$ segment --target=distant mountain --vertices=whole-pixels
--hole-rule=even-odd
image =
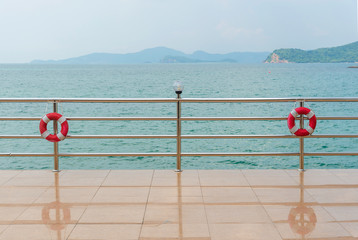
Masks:
[[[224,54],[210,54],[203,51],[197,51],[192,54],[188,56],[191,58],[198,59],[205,61],[211,62],[227,62],[248,63],[259,63],[263,62],[263,59],[265,59],[269,53],[267,52],[235,52]]]
[[[248,63],[262,63],[269,53],[270,52],[236,52],[225,54],[212,54],[201,51],[197,51],[192,54],[188,54],[172,49],[164,47],[155,47],[157,48],[146,49],[142,51],[134,53],[122,54],[100,53],[94,53],[78,57],[60,60],[35,60],[30,63],[35,64],[130,64],[153,63],[187,63],[210,62],[225,62]]]
[[[267,63],[329,63],[352,62],[358,62],[358,42],[354,42],[349,44],[341,46],[328,48],[322,48],[314,50],[305,51],[300,49],[280,49],[276,50],[269,55],[265,61]]]

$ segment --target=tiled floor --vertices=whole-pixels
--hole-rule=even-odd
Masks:
[[[76,240],[170,240],[178,239],[189,240],[240,240],[343,239],[358,239],[358,170],[337,170],[309,170],[302,172],[295,170],[189,170],[179,173],[169,170],[66,170],[56,173],[47,170],[33,171],[0,171],[0,240],[57,240],[61,239]]]

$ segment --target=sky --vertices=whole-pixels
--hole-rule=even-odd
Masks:
[[[117,53],[131,53],[154,47],[163,46],[189,53],[199,50],[214,53],[272,51],[279,48],[299,48],[304,50],[343,45],[358,40],[357,21],[357,0],[0,0],[0,63],[23,63],[38,59],[46,60],[51,59],[57,60],[84,55],[96,52]]]

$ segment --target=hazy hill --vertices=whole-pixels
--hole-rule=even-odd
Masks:
[[[269,53],[267,52],[235,52],[224,54],[210,54],[203,51],[197,51],[190,55],[191,58],[195,59],[199,59],[205,61],[215,61],[213,62],[220,61],[236,62],[241,63],[259,63],[263,62],[263,59],[265,59]]]
[[[358,62],[358,42],[354,42],[346,45],[335,47],[327,48],[323,48],[312,50],[307,51],[299,49],[280,49],[276,50],[270,54],[267,58],[265,62],[276,63],[284,62],[301,63],[329,63],[352,62]]]
[[[60,60],[35,60],[30,63],[37,64],[130,64],[153,63],[185,63],[208,62],[226,62],[249,63],[262,63],[270,52],[236,52],[225,54],[212,54],[201,51],[197,51],[192,54],[186,54],[180,51],[164,47],[155,47],[157,48],[146,49],[142,51],[134,53],[122,54],[100,53],[94,53],[78,57]]]

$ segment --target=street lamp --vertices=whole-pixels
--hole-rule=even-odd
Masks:
[[[178,95],[181,94],[184,88],[184,86],[182,82],[180,81],[175,81],[173,85],[173,88],[177,95],[178,93]]]
[[[182,171],[181,166],[181,99],[180,95],[182,92],[184,88],[184,85],[179,81],[175,81],[173,85],[173,88],[175,92],[177,95],[177,136],[177,166],[175,171],[177,172],[181,172]]]

